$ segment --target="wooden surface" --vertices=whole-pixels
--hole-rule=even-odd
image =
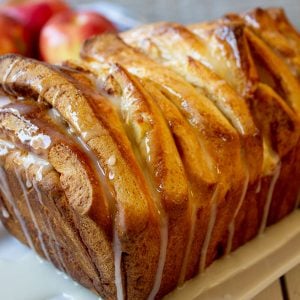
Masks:
[[[254,296],[253,300],[300,300],[300,265],[291,270],[281,278],[277,280],[267,288],[255,297]]]
[[[298,266],[287,273],[285,277],[286,279],[286,284],[288,292],[289,298],[289,300],[299,300],[300,298],[300,266]]]
[[[254,296],[253,300],[264,300],[268,299],[277,300],[283,300],[281,285],[279,280],[277,280],[267,288],[255,297]]]

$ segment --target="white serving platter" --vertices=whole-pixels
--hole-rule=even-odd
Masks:
[[[165,300],[190,300],[195,299],[208,300],[250,299],[282,275],[300,263],[300,213],[299,209],[279,223],[269,228],[263,235],[248,243],[227,257],[216,262],[202,274],[191,280],[167,296]],[[32,252],[7,233],[0,223],[0,299],[9,300],[94,300],[99,298],[80,286],[46,262],[42,261]]]

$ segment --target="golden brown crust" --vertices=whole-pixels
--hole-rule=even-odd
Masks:
[[[62,184],[66,187],[66,192],[69,196],[70,205],[81,214],[88,214],[91,209],[91,205],[98,207],[97,211],[90,212],[90,215],[94,221],[100,223],[110,237],[111,235],[111,223],[110,214],[108,210],[108,204],[102,196],[104,194],[101,187],[101,183],[97,177],[93,163],[86,154],[80,150],[70,136],[66,136],[64,130],[52,121],[46,113],[47,107],[39,105],[32,101],[24,101],[21,103],[16,102],[8,105],[3,109],[0,109],[0,127],[1,135],[11,141],[19,147],[47,159],[61,175]]]
[[[296,147],[299,138],[300,122],[299,118],[296,115],[280,96],[274,92],[274,90],[265,84],[260,83],[256,91],[254,100],[250,104],[251,113],[257,124],[260,124],[260,131],[263,133],[264,137],[270,141],[273,149],[278,153],[280,157],[284,157],[289,151]]]
[[[200,142],[205,148],[206,156],[210,161],[210,165],[217,169],[220,174],[218,179],[219,183],[217,196],[214,199],[211,194],[208,203],[209,207],[208,220],[204,221],[205,227],[210,225],[206,223],[217,213],[216,221],[211,233],[208,234],[208,242],[205,246],[204,252],[197,255],[203,257],[200,263],[202,268],[211,263],[215,258],[224,254],[228,243],[227,230],[238,208],[245,183],[245,176],[241,159],[240,142],[237,132],[209,99],[198,91],[182,77],[168,69],[157,64],[135,49],[127,45],[116,36],[112,35],[103,35],[100,37],[92,38],[85,43],[82,52],[83,62],[96,71],[105,68],[105,64],[113,63],[117,62],[142,80],[149,80],[155,83],[162,94],[178,108],[184,117],[194,129]],[[105,45],[109,45],[108,49]],[[234,174],[234,182],[232,179]],[[192,270],[196,270],[193,266]]]
[[[202,23],[190,25],[187,28],[199,37],[206,49],[206,53],[207,61],[215,72],[216,74],[225,79],[242,97],[251,98],[258,82],[258,77],[251,55],[245,36],[243,23],[239,22],[233,22],[229,23],[221,20],[208,23]],[[231,71],[227,72],[229,68]]]
[[[217,162],[219,168],[229,171],[232,167],[228,164],[229,156],[232,158],[235,154],[232,152],[237,150],[239,142],[237,133],[226,119],[206,97],[200,94],[180,76],[168,69],[162,67],[146,57],[141,53],[125,44],[121,39],[113,35],[103,35],[100,37],[96,37],[86,41],[82,51],[82,56],[87,62],[91,62],[91,66],[95,68],[99,67],[99,62],[104,61],[113,63],[118,62],[130,72],[141,78],[147,78],[159,84],[165,95],[178,107],[193,126],[198,128],[199,132],[202,136],[203,142],[208,145],[211,144],[209,151]],[[228,148],[228,153],[225,150],[222,157],[221,152],[225,144],[232,142],[231,152]],[[214,155],[216,148],[218,148],[218,155]],[[109,45],[108,49],[105,45]]]
[[[155,23],[157,24],[147,25],[131,31],[123,33],[122,36],[128,43],[140,49],[156,61],[171,67],[174,71],[179,73],[189,82],[198,88],[198,92],[207,96],[219,109],[227,118],[240,135],[242,145],[246,158],[246,163],[249,168],[251,182],[255,181],[261,172],[262,156],[262,146],[258,131],[254,124],[245,100],[238,95],[226,82],[209,68],[210,63],[205,55],[206,47],[197,36],[181,25],[173,23]],[[242,59],[243,63],[246,60]]]
[[[4,203],[10,215],[9,222],[6,227],[13,232],[18,232],[17,236],[21,235],[21,240],[25,243],[32,247],[42,256],[52,261],[58,268],[74,277],[82,284],[102,294],[106,286],[113,278],[111,272],[100,271],[102,275],[99,277],[99,272],[80,237],[83,228],[75,226],[72,215],[78,215],[69,205],[63,191],[60,186],[60,181],[59,174],[50,168],[47,172],[43,172],[43,180],[39,182],[36,181],[35,176],[36,172],[39,168],[35,169],[35,164],[26,169],[22,165],[23,160],[27,157],[26,153],[15,150],[8,155],[3,166],[1,175],[3,181],[3,176],[7,177],[7,183],[10,187],[10,192],[14,200],[13,206],[10,198],[3,197]],[[98,233],[101,237],[103,246],[109,245],[109,241],[102,232],[98,228]],[[108,295],[113,295],[114,291],[114,285],[110,283],[110,290]],[[5,226],[8,219],[3,219]],[[73,257],[75,251],[77,258]],[[27,189],[26,195],[23,189]],[[2,171],[5,170],[6,176]]]
[[[300,111],[300,99],[299,101],[300,84],[290,71],[288,67],[262,40],[257,37],[253,32],[246,28],[245,31],[246,34],[253,51],[260,59],[266,69],[271,73],[275,80],[278,85],[275,89],[281,94],[281,91],[278,89],[282,89],[283,96],[285,99],[294,110],[298,112]]]
[[[267,9],[257,8],[242,15],[242,17],[246,24],[268,44],[281,58],[283,60],[288,64],[294,75],[300,79],[300,35],[294,27],[289,22],[282,9]]]
[[[1,84],[6,87],[13,85],[9,88],[14,90],[18,93],[25,93],[34,95],[38,95],[58,110],[64,118],[82,138],[96,153],[100,155],[100,147],[106,147],[108,152],[105,156],[108,156],[106,160],[102,157],[100,158],[104,169],[107,164],[107,160],[110,155],[109,144],[114,145],[110,135],[107,132],[105,127],[100,122],[95,115],[98,111],[93,111],[83,93],[79,90],[65,77],[53,68],[29,59],[22,59],[16,56],[2,56],[0,74],[6,74],[8,69],[10,70],[8,76],[5,76],[5,81]],[[148,218],[148,206],[144,197],[139,197],[138,205],[134,205],[135,209],[126,208],[126,213],[132,214],[136,212],[136,216],[132,216],[126,223],[129,230],[144,230],[145,222]],[[121,204],[131,206],[134,204],[121,194],[119,198],[125,201]],[[136,174],[130,178],[135,181],[141,178],[140,174]],[[134,187],[140,184],[132,183],[134,193],[139,193]],[[131,226],[129,222],[135,220]],[[136,223],[140,224],[137,229]],[[125,178],[128,182],[129,177]],[[116,177],[114,177],[119,180],[121,178]],[[97,116],[100,116],[99,111]]]
[[[163,218],[167,218],[169,228],[167,254],[164,270],[165,275],[162,279],[161,290],[165,293],[176,286],[188,236],[187,232],[190,226],[189,209],[189,197],[186,177],[172,137],[167,127],[167,125],[160,111],[155,103],[148,93],[133,76],[120,66],[112,64],[101,69],[99,68],[96,74],[98,76],[97,84],[103,92],[107,94],[112,104],[119,113],[124,127],[133,146],[136,149],[135,154],[145,173],[149,175],[148,185],[152,187],[153,193],[159,203],[155,204],[161,212]],[[172,250],[176,248],[176,253]]]
[[[299,95],[299,85],[296,81],[299,83],[299,72],[300,38],[299,32],[294,28],[287,18],[282,8],[271,8],[267,9],[258,8],[240,15],[231,14],[228,19],[238,19],[244,22],[248,27],[248,38],[252,45],[253,52],[260,75],[261,80],[272,87],[296,112],[299,117],[299,109],[298,105]],[[291,157],[294,157],[296,167],[292,172],[296,174],[296,178],[300,173],[299,154],[297,154],[295,158],[291,152],[288,156],[283,159],[285,163],[292,161]],[[290,203],[290,208],[284,210],[289,212],[293,207],[295,201],[295,194],[292,201],[282,202],[282,204],[286,203]],[[272,203],[272,208],[277,207],[281,207],[280,201],[277,200],[275,204]],[[271,222],[278,220],[274,214]],[[296,151],[296,153],[299,153],[299,144]],[[291,190],[293,185],[291,180]],[[291,72],[288,71],[288,67]]]
[[[189,240],[180,272],[179,284],[185,279],[189,279],[198,272],[200,261],[200,255],[204,242],[208,226],[209,220],[210,201],[217,186],[217,175],[211,167],[212,167],[207,160],[207,155],[206,151],[199,141],[197,135],[187,121],[180,112],[178,108],[161,92],[158,85],[151,81],[146,79],[140,79],[141,83],[145,88],[149,92],[160,108],[169,125],[171,131],[186,172],[189,183],[191,208],[190,219],[194,226],[190,228],[189,236]]]
[[[85,143],[100,156],[99,160],[110,181],[114,186],[116,193],[111,194],[109,217],[111,213],[116,218],[113,227],[115,231],[119,235],[121,251],[127,254],[125,258],[121,253],[121,267],[126,265],[126,273],[120,273],[124,280],[123,291],[132,297],[142,297],[151,291],[159,257],[159,232],[157,214],[153,208],[152,200],[143,176],[133,157],[132,150],[127,142],[122,143],[120,139],[124,139],[124,132],[104,121],[100,123],[103,112],[108,108],[101,96],[92,96],[93,92],[88,92],[88,87],[80,88],[80,83],[74,85],[71,79],[51,67],[29,60],[22,59],[18,57],[7,57],[2,60],[3,64],[12,62],[13,68],[4,77],[2,83],[6,92],[10,91],[22,95],[35,95],[40,92],[40,98],[57,105],[56,109],[61,111],[66,120],[72,121],[77,128],[92,130],[92,132],[80,132],[82,140],[74,139],[80,144]],[[101,216],[105,212],[99,202],[104,192],[93,192],[95,198],[81,217],[77,216],[76,222],[85,229],[80,235],[93,255],[93,259],[101,273],[108,267],[102,261],[114,252],[112,250],[116,241],[111,232],[107,247],[99,247],[104,238],[100,236],[97,243],[93,233],[102,232],[103,224],[99,222],[94,224],[89,217]],[[66,151],[60,142],[57,147],[52,147],[47,157],[61,174],[60,178],[62,187],[70,203],[78,207],[82,204],[77,196],[84,192],[81,188],[82,182],[77,185],[78,191],[69,188],[82,179],[72,169],[74,161],[73,152]],[[51,76],[54,86],[42,80],[41,76],[37,79],[36,74]],[[117,265],[107,270],[110,283],[115,281],[114,270]],[[137,277],[143,284],[139,291],[133,288]],[[149,272],[141,277],[141,268],[148,266]],[[140,249],[149,248],[149,256],[144,256]],[[115,164],[108,160],[114,153],[115,157]],[[114,179],[109,174],[108,169],[116,173]],[[14,77],[13,88],[10,84],[10,76]],[[86,150],[92,161],[95,157],[90,154],[90,150]],[[89,114],[85,118],[80,114],[85,112]],[[60,115],[57,123],[64,122]],[[126,174],[128,175],[123,179],[119,174]],[[84,160],[80,156],[79,161],[84,164]],[[113,138],[120,142],[119,147]],[[95,169],[95,160],[91,163]],[[107,184],[104,188],[109,192]],[[109,225],[110,233],[113,226]],[[137,268],[137,261],[141,262]],[[65,102],[70,100],[70,105]],[[89,103],[94,103],[90,108]],[[53,120],[57,117],[50,116]],[[15,72],[20,76],[14,76]],[[127,185],[123,182],[127,179]],[[134,182],[129,185],[130,180]],[[89,124],[93,124],[92,129]],[[99,183],[95,185],[99,188]],[[138,201],[133,201],[134,197]]]
[[[225,56],[229,62],[224,61],[225,71],[224,79],[230,83],[231,78],[226,75],[233,73],[231,69],[236,67],[237,58],[242,57],[249,62],[243,65],[251,66],[252,74],[256,74],[256,77],[251,77],[246,68],[237,68],[239,75],[236,79],[245,78],[241,85],[231,84],[243,96],[243,91],[247,90],[247,82],[252,82],[252,92],[247,96],[249,105],[251,109],[258,128],[269,128],[267,132],[262,131],[263,135],[264,145],[270,144],[270,134],[274,134],[272,138],[273,147],[277,150],[281,148],[280,157],[282,161],[281,169],[280,182],[288,182],[289,178],[286,171],[292,167],[294,146],[298,135],[298,119],[292,111],[287,109],[287,105],[281,105],[283,101],[278,102],[278,94],[271,102],[259,101],[256,97],[260,95],[255,94],[259,80],[269,84],[271,76],[269,74],[266,82],[265,80],[266,76],[262,74],[261,69],[262,63],[257,60],[257,56],[248,37],[248,30],[243,24],[243,20],[234,14],[225,19],[207,24],[198,24],[191,27],[196,34],[204,41],[208,51],[213,51],[210,49],[221,49],[225,54],[218,56],[222,60]],[[265,200],[270,193],[272,181],[274,177],[268,179],[268,174],[274,172],[274,166],[280,162],[273,152],[271,146],[264,147],[264,154],[263,175],[266,179],[262,178],[263,185],[257,183],[258,187],[263,186],[260,196],[255,193],[255,186],[249,186],[249,194],[244,202],[246,206],[241,208],[241,213],[238,217],[237,223],[241,224],[237,232],[240,237],[236,237],[243,242],[233,241],[234,248],[257,234],[260,224],[264,220],[263,212],[268,203]],[[273,65],[273,71],[279,62],[280,72],[277,68],[277,76],[287,77],[281,82],[270,86],[277,88],[277,93],[285,90],[285,94],[290,93],[288,96],[296,106],[298,94],[295,78],[291,79],[291,85],[283,87],[290,79],[289,71],[286,67],[282,66],[285,63],[276,61]],[[279,129],[289,134],[282,134],[273,128],[275,120],[287,120],[281,124],[286,126]],[[273,60],[264,46],[265,51],[257,50],[260,56],[269,62]],[[247,226],[252,229],[242,237],[240,228],[245,228],[244,224],[252,224]],[[291,209],[295,202],[295,196],[297,193],[290,197],[289,203]],[[255,117],[258,115],[267,115],[273,112],[269,119],[261,117],[259,120]],[[226,32],[226,36],[231,39],[220,39],[220,32]],[[289,144],[290,137],[294,142],[283,151],[284,144]],[[280,184],[278,180],[274,190],[277,191]],[[257,108],[255,103],[259,103],[265,107]],[[219,74],[218,64],[213,69]],[[231,29],[238,27],[240,28],[238,32]],[[273,190],[273,194],[274,201],[278,202],[275,198]],[[275,207],[272,201],[271,207]],[[270,133],[271,127],[274,132]],[[277,219],[273,214],[273,219]],[[259,109],[265,109],[261,112]],[[277,109],[273,109],[276,105]],[[249,207],[253,207],[250,211]],[[248,46],[248,41],[251,47]],[[255,44],[262,44],[258,42]]]

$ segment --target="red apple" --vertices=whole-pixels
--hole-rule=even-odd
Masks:
[[[8,16],[4,14],[0,13],[0,55],[7,53],[16,53],[24,55],[30,55],[29,42],[29,38],[28,33],[26,29],[22,24]]]
[[[111,22],[101,15],[95,12],[86,12],[66,11],[54,16],[54,17],[49,20],[42,30],[40,38],[40,50],[41,56],[46,62],[55,63],[68,59],[73,59],[78,58],[81,46],[84,40],[91,36],[107,32],[115,32],[116,28]]]
[[[21,4],[4,6],[0,10],[7,15],[17,20],[23,24],[31,34],[33,46],[38,45],[40,31],[47,21],[54,15],[60,12],[65,11],[70,9],[68,5],[62,0],[37,0],[33,1],[31,0]]]

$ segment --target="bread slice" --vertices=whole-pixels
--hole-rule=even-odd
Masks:
[[[203,47],[202,46],[203,56],[206,59],[202,63],[209,66],[213,71],[223,79],[238,92],[238,94],[247,99],[252,97],[259,80],[256,68],[255,67],[245,35],[243,22],[239,21],[233,22],[225,22],[221,20],[217,20],[213,22],[193,24],[188,26],[188,29],[194,33],[201,40]]]
[[[300,124],[298,117],[279,95],[274,92],[270,87],[260,82],[255,95],[255,100],[251,104],[251,109],[253,116],[257,123],[261,125],[260,129],[263,133],[270,146],[281,159],[281,170],[280,175],[274,188],[273,195],[269,210],[268,217],[265,216],[264,222],[271,224],[281,219],[293,210],[296,204],[299,183],[298,182],[297,176],[291,176],[296,172],[299,161],[297,157],[298,153],[299,134]],[[289,189],[285,190],[288,183]]]
[[[196,35],[180,24],[170,23],[156,23],[158,24],[147,25],[124,33],[122,36],[126,41],[140,49],[152,58],[166,66],[170,67],[181,75],[196,88],[198,92],[203,94],[215,104],[236,130],[239,134],[241,142],[241,156],[244,168],[243,173],[245,174],[243,188],[241,192],[240,201],[234,216],[228,228],[229,235],[228,240],[227,252],[231,252],[235,223],[235,219],[244,214],[241,208],[245,209],[249,212],[249,208],[252,200],[255,196],[255,186],[257,186],[262,170],[263,152],[262,141],[257,129],[253,121],[247,106],[246,100],[241,97],[220,77],[210,69],[210,62],[205,58],[206,47]],[[239,235],[244,236],[246,233],[239,230]],[[255,212],[252,212],[252,219],[255,219]]]
[[[291,189],[293,195],[289,194],[286,199],[281,199],[283,193],[282,186],[287,185],[291,178],[287,175],[295,166],[295,154],[297,151],[294,143],[290,144],[286,149],[287,152],[278,154],[278,150],[279,144],[289,143],[290,139],[294,141],[297,139],[298,131],[298,118],[292,111],[285,106],[283,107],[278,95],[274,97],[275,92],[270,89],[263,88],[258,82],[262,79],[260,69],[257,67],[261,64],[256,64],[256,58],[250,50],[245,27],[242,20],[235,21],[221,20],[207,24],[195,24],[190,27],[193,31],[201,40],[207,51],[212,51],[222,67],[217,64],[213,65],[213,70],[220,76],[221,76],[242,95],[246,97],[257,126],[262,131],[264,142],[264,156],[263,177],[257,189],[256,206],[258,213],[259,226],[254,226],[251,235],[249,232],[249,237],[264,229],[268,218],[278,220],[284,216],[282,215],[275,216],[277,209],[273,210],[269,217],[270,207],[281,206],[289,207],[288,211],[293,210],[295,203],[295,188]],[[274,129],[270,135],[261,128],[273,128],[276,120],[286,119],[286,122],[280,123],[288,130],[290,135],[285,135],[279,138],[274,141]],[[253,216],[248,215],[240,222],[240,226],[245,226],[242,224],[253,224]],[[266,99],[273,99],[266,104],[265,99],[260,99],[262,95],[258,90],[264,89],[264,98],[267,92],[271,94]],[[231,77],[227,75],[232,73],[232,68],[236,74],[237,83],[233,82]],[[272,113],[269,119],[263,118],[258,119],[256,116],[261,114],[269,115],[271,111]],[[255,103],[262,103],[267,106],[258,108]],[[207,56],[208,63],[212,62],[211,55]],[[278,174],[279,167],[282,175]],[[273,139],[271,143],[270,139],[271,135]],[[227,68],[227,73],[223,70]],[[259,110],[264,108],[264,112]],[[283,204],[278,206],[278,202]],[[293,124],[291,127],[287,124]]]
[[[252,30],[270,47],[267,52],[275,52],[287,65],[292,73],[298,80],[300,83],[300,34],[293,26],[288,19],[283,9],[277,8],[261,9],[259,8],[244,14],[243,18],[248,27]],[[281,61],[279,66],[272,71],[273,74],[282,71],[282,68],[286,69]],[[299,99],[299,85],[293,89],[292,93]],[[249,21],[252,19],[258,24],[258,28],[254,28]],[[296,166],[296,170],[292,170],[297,174],[300,174],[299,167]],[[296,156],[296,160],[300,161],[299,154],[299,147]],[[273,217],[270,221],[272,223],[276,222],[277,218]],[[288,91],[285,91],[284,98],[288,98]],[[300,191],[298,191],[298,199],[300,199]],[[293,87],[297,85],[292,82]],[[297,113],[299,117],[299,111],[297,108]],[[281,207],[278,204],[277,207]]]
[[[298,76],[299,45],[300,45],[299,33],[293,28],[282,11],[278,10],[270,10],[256,9],[241,16],[232,14],[226,17],[230,19],[238,19],[243,21],[247,26],[245,32],[253,53],[253,56],[257,66],[261,80],[270,86],[286,101],[299,117],[300,83]],[[299,145],[296,151],[296,163],[293,170],[289,170],[288,172],[299,174]],[[300,190],[297,196],[291,195],[289,204],[284,211],[290,211],[294,208],[295,199],[299,198]],[[275,223],[279,218],[274,215],[270,219],[270,223]],[[276,207],[281,207],[279,198]],[[253,28],[253,21],[258,25]],[[278,22],[274,22],[277,18]]]
[[[286,62],[295,76],[300,80],[300,33],[294,28],[285,15],[284,11],[281,9],[267,9],[257,8],[240,15],[246,24],[252,30],[272,48],[281,59]]]
[[[90,76],[101,93],[106,94],[106,98],[118,113],[120,119],[135,152],[136,159],[142,168],[152,192],[158,210],[161,216],[161,226],[164,231],[161,237],[161,252],[159,264],[156,274],[154,285],[149,297],[153,298],[160,290],[159,294],[165,294],[176,287],[188,240],[191,225],[190,210],[190,194],[184,169],[175,144],[166,122],[159,108],[150,95],[138,81],[138,80],[118,64],[111,64],[98,69],[97,75],[94,79]]]
[[[239,133],[246,162],[245,163],[248,167],[251,183],[256,180],[261,171],[262,157],[262,145],[258,131],[254,124],[245,100],[238,95],[226,82],[209,68],[209,63],[203,54],[205,47],[197,36],[180,24],[170,23],[157,23],[140,27],[123,33],[122,37],[125,41],[133,46],[138,48],[150,57],[163,65],[168,66],[180,74],[201,93],[211,100],[219,109],[232,125]]]
[[[89,198],[93,199],[95,205],[102,209],[101,213],[90,215],[92,221],[102,225],[97,234],[101,241],[103,249],[110,248],[111,228],[109,214],[103,215],[107,209],[107,204],[102,197],[103,193],[94,170],[93,163],[77,145],[54,124],[50,121],[47,115],[47,107],[32,101],[33,100],[11,103],[0,110],[0,117],[1,135],[10,141],[1,140],[2,149],[1,162],[3,186],[5,191],[3,199],[4,203],[14,220],[13,224],[8,223],[8,227],[13,233],[16,229],[21,240],[37,251],[41,255],[50,260],[59,268],[79,280],[83,284],[99,292],[103,293],[104,281],[114,291],[114,286],[111,282],[111,275],[104,271],[101,278],[84,244],[79,237],[78,230],[83,230],[74,220],[76,214],[83,215],[89,213]],[[100,260],[105,261],[112,251],[98,255]],[[73,257],[71,250],[78,254],[78,261]],[[60,174],[56,172],[53,166],[62,170]],[[64,169],[60,166],[63,160]],[[71,262],[74,261],[74,268]],[[100,278],[103,282],[99,282]]]
[[[210,200],[210,217],[207,226],[207,234],[200,254],[200,268],[202,269],[211,263],[215,258],[224,254],[226,250],[228,237],[227,228],[234,215],[240,200],[243,187],[244,179],[243,169],[240,150],[240,141],[236,131],[214,105],[203,95],[199,93],[192,85],[188,83],[180,76],[169,69],[161,66],[145,56],[140,52],[125,44],[119,37],[112,35],[103,35],[100,37],[92,38],[86,42],[82,50],[82,57],[87,65],[95,72],[103,69],[102,65],[106,63],[117,63],[123,66],[130,72],[140,78],[142,82],[147,81],[153,82],[164,96],[176,106],[189,123],[194,129],[198,136],[199,141],[205,149],[206,157],[219,173],[219,187],[216,195],[213,195]],[[233,173],[235,177],[234,183],[232,180]],[[193,257],[195,263],[198,260]],[[221,213],[223,217],[218,217]],[[110,45],[107,49],[106,45]]]
[[[1,59],[0,75],[2,74],[1,83],[7,93],[14,96],[29,96],[43,102],[56,110],[50,112],[52,121],[56,123],[67,124],[67,128],[74,134],[76,141],[90,158],[97,169],[98,176],[101,177],[101,185],[108,193],[109,215],[113,222],[106,247],[102,247],[105,237],[101,237],[102,224],[93,220],[90,215],[102,215],[102,208],[98,203],[98,199],[103,193],[94,194],[97,198],[97,202],[85,195],[81,202],[88,208],[73,219],[82,230],[80,235],[86,246],[92,259],[100,274],[107,272],[108,280],[97,288],[97,292],[107,297],[114,298],[118,295],[139,298],[145,297],[151,291],[159,258],[160,248],[159,242],[160,238],[159,218],[154,206],[151,194],[139,166],[136,162],[132,148],[120,123],[111,124],[107,118],[111,117],[110,121],[118,119],[116,114],[105,115],[111,108],[99,93],[93,93],[86,86],[80,90],[79,85],[75,85],[72,79],[57,69],[30,59],[26,59],[16,56],[6,56]],[[50,151],[48,156],[55,165],[60,176],[61,185],[70,203],[78,203],[77,194],[72,191],[68,183],[77,173],[72,171],[64,176],[62,172],[68,169],[64,162],[64,156],[60,160],[61,150],[57,154]],[[141,284],[140,288],[130,289],[136,286],[137,279]],[[111,287],[112,283],[116,285],[116,290]],[[147,268],[150,272],[142,272]],[[78,187],[81,193],[81,183]],[[71,258],[76,261],[76,257]]]

